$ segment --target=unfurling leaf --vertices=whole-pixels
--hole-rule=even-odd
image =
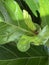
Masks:
[[[23,10],[23,12],[24,20],[26,24],[32,31],[36,31],[36,27],[34,23],[32,21],[31,17],[27,11],[25,10]]]
[[[37,45],[44,45],[49,39],[49,31],[48,26],[45,26],[40,32],[37,36],[29,36],[23,35],[20,39],[17,44],[17,48],[22,52],[23,52],[27,51],[30,47],[30,44]]]
[[[17,44],[17,48],[20,50],[18,51],[25,52],[30,48],[30,38],[27,36],[23,35],[20,39]]]

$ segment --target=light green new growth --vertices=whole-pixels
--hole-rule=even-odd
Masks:
[[[36,36],[31,36],[33,37],[29,36],[23,35],[20,39],[17,44],[17,49],[18,47],[19,51],[23,52],[27,51],[30,47],[30,44],[37,45],[43,45],[48,41],[49,37],[49,33],[48,26],[46,26],[42,29],[44,30],[41,30],[39,34]]]
[[[32,21],[31,17],[27,11],[25,10],[23,10],[23,15],[26,25],[33,31],[37,30],[36,29],[36,26],[35,25]]]

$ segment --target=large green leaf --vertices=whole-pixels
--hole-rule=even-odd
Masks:
[[[0,13],[1,13],[0,17],[1,17],[0,22],[0,44],[6,43],[11,41],[15,41],[13,40],[17,39],[24,34],[29,35],[27,34],[32,35],[33,35],[33,31],[32,33],[31,31],[28,27],[24,21],[23,14],[18,4],[13,0],[4,0],[6,1],[2,0],[4,1],[1,0],[0,3]],[[13,5],[13,9],[12,7]],[[3,19],[4,17],[4,21]],[[1,16],[1,15],[2,15],[3,16]]]
[[[40,10],[40,14],[42,21],[42,27],[46,25],[48,25],[49,27],[49,0],[39,0]]]
[[[4,23],[5,22],[0,22],[0,44],[4,44],[8,42],[13,41],[16,39],[17,40],[19,40],[20,37],[25,34],[26,35],[28,35],[27,32],[28,31],[21,28],[14,26],[13,25]],[[28,32],[30,33],[29,30]]]
[[[13,41],[16,39],[18,40],[21,35],[25,34],[25,32],[24,32],[20,29],[14,26],[9,25],[5,23],[1,22],[0,25],[0,44],[4,44],[8,42]]]
[[[11,43],[4,45],[0,46],[0,65],[48,65],[48,55],[47,48],[44,46],[37,46],[31,45],[31,47],[28,51],[23,53],[19,51],[18,50],[14,44],[16,43]]]
[[[39,0],[40,10],[40,14],[42,22],[41,23],[42,28],[43,27],[47,25],[48,25],[48,30],[49,28],[49,0]],[[48,40],[46,44],[49,49],[49,42]],[[48,31],[47,33],[49,33]],[[48,36],[49,36],[49,35],[48,34]]]
[[[24,22],[23,15],[23,14],[18,4],[13,0],[4,0],[6,1],[2,0],[4,1],[1,0],[0,3],[0,10],[3,16],[4,16],[5,22],[10,24],[18,26],[24,28],[28,30],[28,28]],[[12,9],[12,7],[13,7],[13,8]]]

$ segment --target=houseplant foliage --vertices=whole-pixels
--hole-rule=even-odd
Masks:
[[[22,0],[18,0],[19,4],[18,5],[17,0],[16,1],[14,0],[0,0],[0,65],[29,65],[27,64],[32,65],[32,64],[37,65],[48,65],[48,55],[49,57],[48,53],[49,45],[48,47],[49,37],[49,4],[48,0],[38,0],[40,1],[32,0],[23,0],[23,1],[22,3]],[[21,6],[24,1],[28,6],[32,12],[35,16],[35,17],[39,17],[38,16],[36,12],[37,10],[40,14],[41,21],[41,25],[40,25],[37,23],[36,23],[33,21],[31,16],[27,10],[23,9],[23,12],[20,7]],[[21,2],[21,5],[20,3]]]

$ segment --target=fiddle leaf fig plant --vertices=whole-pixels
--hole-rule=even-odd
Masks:
[[[32,56],[33,57],[37,55],[38,56],[43,56],[41,55],[45,56],[44,59],[45,57],[44,61],[44,63],[46,58],[48,60],[46,56],[48,56],[48,50],[49,48],[47,47],[48,45],[48,43],[47,43],[49,39],[49,1],[47,0],[38,0],[40,1],[36,0],[38,1],[34,0],[18,0],[18,1],[17,3],[17,0],[16,1],[14,0],[0,0],[0,52],[3,54],[0,54],[0,60],[6,60],[2,63],[1,61],[0,65],[15,65],[17,64],[18,65],[28,65],[28,64],[30,65],[34,63],[30,62],[32,63],[29,63],[29,61],[26,62],[27,59],[29,59],[33,60]],[[33,17],[34,15],[37,19],[38,16],[36,11],[38,11],[39,15],[40,14],[41,23],[39,26],[39,24],[34,22],[32,19],[32,17],[30,13],[24,8],[23,7],[23,11],[20,6],[20,5],[25,6],[23,5],[22,4],[23,2],[26,3],[30,10],[34,14]],[[45,63],[47,64],[42,64],[42,62],[40,61],[36,64],[33,65],[47,65],[48,62]],[[39,51],[33,50],[31,52],[31,48],[37,48],[38,50]],[[10,60],[8,61],[8,59],[14,59],[13,60],[13,62]],[[4,53],[5,57],[3,58],[2,56]],[[37,60],[39,60],[39,59],[43,61],[41,58],[41,57]],[[17,59],[18,62],[15,62],[16,61],[16,57]],[[42,49],[44,48],[44,49],[42,52],[41,49]],[[18,4],[19,1],[19,3],[22,3],[20,4]],[[11,62],[8,64],[9,61]],[[24,58],[25,62],[23,60]],[[20,63],[17,63],[19,62],[20,60]],[[24,64],[22,63],[23,61],[24,63]],[[39,20],[38,22],[40,22]],[[36,58],[38,58],[37,56]],[[35,59],[34,61],[36,61]],[[44,54],[41,54],[42,53]],[[7,56],[8,55],[10,56]],[[7,62],[6,61],[7,60]]]

